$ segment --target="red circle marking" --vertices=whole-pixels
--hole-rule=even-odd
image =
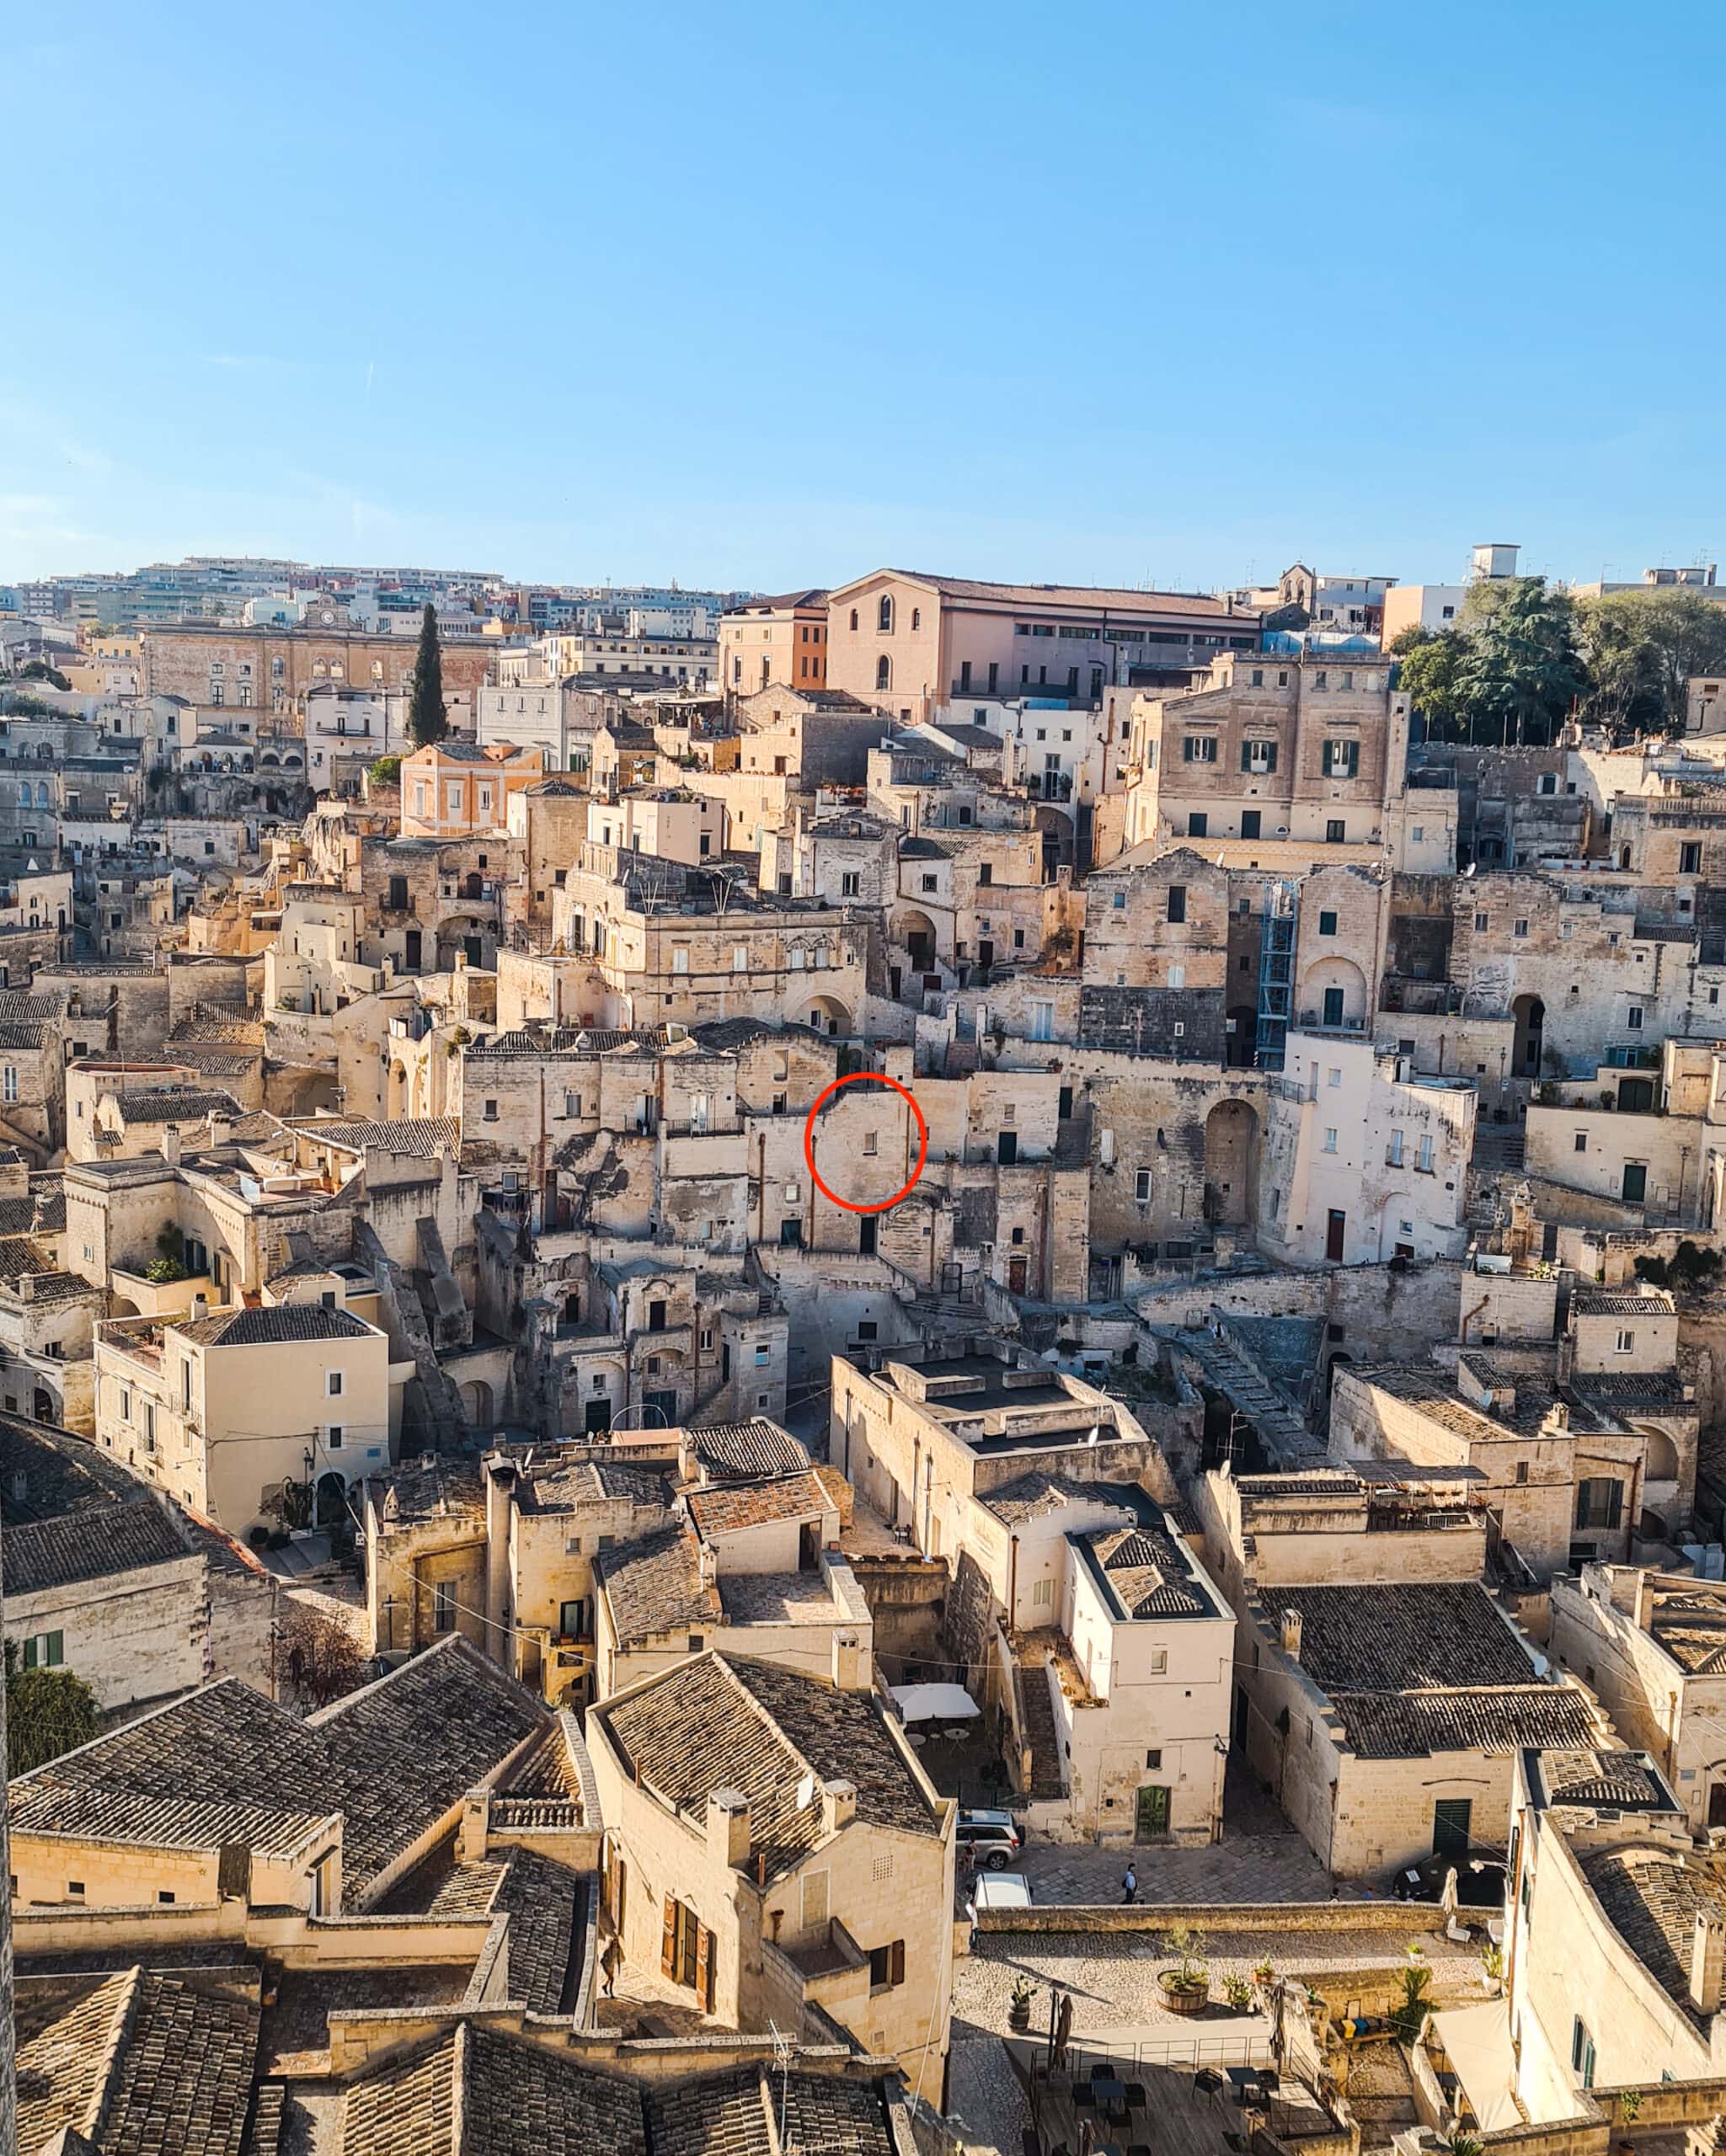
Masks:
[[[815,1187],[835,1205],[858,1214],[874,1214],[893,1208],[908,1196],[921,1177],[929,1150],[927,1122],[911,1092],[903,1085],[879,1071],[858,1071],[836,1079],[820,1093],[806,1119],[804,1144],[806,1161]],[[900,1094],[909,1104],[919,1128],[921,1142],[916,1162],[906,1183],[891,1198],[874,1204],[860,1204],[840,1197],[823,1181],[815,1166],[813,1145],[815,1118],[828,1099],[842,1086],[863,1080],[875,1081]]]

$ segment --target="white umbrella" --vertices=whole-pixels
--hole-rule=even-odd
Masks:
[[[1440,1900],[1441,1912],[1447,1924],[1456,1915],[1458,1906],[1458,1876],[1456,1868],[1453,1865],[1447,1869]]]

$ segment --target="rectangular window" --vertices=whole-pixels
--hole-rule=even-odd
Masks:
[[[1187,917],[1186,909],[1187,890],[1184,885],[1170,885],[1167,890],[1166,918],[1171,923],[1184,923]]]
[[[1201,838],[1208,835],[1208,813],[1197,811],[1189,813],[1187,836]]]
[[[1034,1605],[1051,1605],[1054,1598],[1054,1582],[1052,1577],[1043,1577],[1034,1582],[1032,1599]]]
[[[1149,1673],[1158,1674],[1166,1673],[1168,1663],[1166,1649],[1159,1647],[1151,1650],[1148,1658]]]
[[[1184,738],[1184,761],[1191,764],[1213,765],[1217,761],[1217,739],[1214,736],[1200,736],[1188,735]]]
[[[339,1397],[343,1393],[344,1374],[340,1370],[331,1370],[327,1374],[327,1396],[332,1398]]]
[[[435,1605],[434,1620],[436,1630],[446,1633],[454,1628],[456,1610],[454,1582],[437,1582],[435,1588]]]
[[[1617,1333],[1616,1352],[1619,1353],[1629,1353],[1634,1351],[1636,1336],[1634,1331],[1630,1329],[1620,1329]]]
[[[1429,1134],[1422,1136],[1419,1141],[1417,1161],[1417,1171],[1429,1174],[1434,1172],[1435,1152],[1434,1139]]]
[[[1318,921],[1318,934],[1323,937],[1334,937],[1338,931],[1338,914],[1333,910],[1321,910]]]
[[[1323,1150],[1326,1153],[1333,1154],[1338,1151],[1338,1130],[1333,1128],[1326,1128],[1323,1135]]]
[[[63,1632],[57,1630],[25,1638],[23,1647],[23,1666],[26,1670],[60,1667],[64,1663]]]
[[[1680,873],[1687,876],[1700,873],[1702,863],[1702,848],[1699,842],[1691,842],[1681,845],[1680,857]]]
[[[1323,773],[1329,777],[1352,779],[1359,774],[1359,743],[1354,740],[1333,739],[1325,741]]]
[[[1638,1031],[1643,1029],[1644,1015],[1643,1006],[1630,1006],[1627,1016],[1627,1026],[1629,1030]]]
[[[1141,1169],[1136,1171],[1135,1193],[1136,1202],[1146,1204],[1150,1202],[1152,1192],[1152,1171],[1148,1169]]]
[[[1274,740],[1249,739],[1241,744],[1241,771],[1250,774],[1264,775],[1274,772],[1277,760],[1277,744]]]
[[[1514,937],[1518,939],[1526,939],[1529,932],[1529,921],[1526,918],[1518,918],[1514,921],[1513,932]]]
[[[1582,1154],[1586,1153],[1588,1144],[1586,1131],[1579,1130],[1574,1134],[1574,1150],[1576,1153]]]
[[[1401,1129],[1394,1129],[1391,1132],[1387,1155],[1387,1163],[1394,1166],[1403,1166],[1404,1154],[1404,1134]]]

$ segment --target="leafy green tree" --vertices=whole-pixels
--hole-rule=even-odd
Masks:
[[[1606,594],[1582,604],[1581,622],[1592,684],[1586,707],[1587,718],[1622,735],[1681,731],[1684,721],[1689,678],[1726,671],[1726,606],[1681,587]]]
[[[378,787],[388,787],[397,784],[399,778],[401,758],[395,755],[386,755],[375,760],[369,768],[368,776],[372,785]]]
[[[1429,739],[1452,739],[1463,718],[1459,686],[1465,651],[1461,637],[1455,631],[1433,632],[1414,627],[1398,637],[1392,650],[1400,659],[1399,685],[1409,696],[1413,712],[1425,722]]]
[[[94,1693],[85,1681],[65,1668],[20,1668],[15,1641],[7,1641],[4,1648],[8,1772],[13,1778],[93,1740],[100,1732],[101,1716]]]
[[[441,654],[435,606],[428,601],[424,609],[414,669],[409,715],[410,731],[416,745],[422,747],[443,739],[450,730],[443,698]]]
[[[1548,585],[1542,577],[1482,579],[1471,587],[1464,604],[1461,628],[1464,650],[1458,680],[1459,696],[1471,736],[1493,743],[1548,743],[1590,686],[1578,636],[1576,609],[1568,593]]]

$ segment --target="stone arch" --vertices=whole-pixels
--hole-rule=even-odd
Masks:
[[[1299,1000],[1301,1025],[1363,1029],[1368,1011],[1367,985],[1360,969],[1352,960],[1339,955],[1329,955],[1312,963],[1302,976]]]
[[[130,1298],[123,1295],[115,1295],[110,1315],[115,1320],[140,1316],[142,1313],[136,1303]]]
[[[826,994],[811,999],[809,1012],[809,1022],[812,1029],[834,1038],[849,1038],[852,1031],[852,1018],[845,1006],[836,998]]]
[[[1532,1078],[1538,1077],[1542,1051],[1545,1006],[1542,997],[1528,992],[1515,996],[1510,1010],[1515,1024],[1512,1070],[1515,1075]]]
[[[1677,1445],[1669,1433],[1655,1427],[1639,1425],[1646,1445],[1646,1479],[1649,1483],[1675,1481],[1681,1470]]]
[[[910,954],[915,971],[930,971],[938,963],[936,925],[931,917],[918,908],[910,907],[896,910],[890,922],[890,940],[904,947]]]
[[[58,1426],[62,1421],[62,1412],[60,1401],[46,1385],[38,1381],[33,1390],[32,1415],[36,1421]]]
[[[460,1390],[464,1412],[470,1427],[483,1428],[491,1426],[495,1421],[494,1390],[489,1382],[482,1380],[470,1380],[461,1384]]]
[[[1205,1219],[1220,1225],[1246,1225],[1253,1217],[1253,1181],[1259,1119],[1251,1104],[1237,1097],[1217,1102],[1206,1115],[1204,1133],[1204,1177],[1203,1209]]]
[[[340,1471],[331,1469],[318,1476],[314,1490],[313,1525],[322,1529],[337,1527],[347,1519],[346,1481]]]

